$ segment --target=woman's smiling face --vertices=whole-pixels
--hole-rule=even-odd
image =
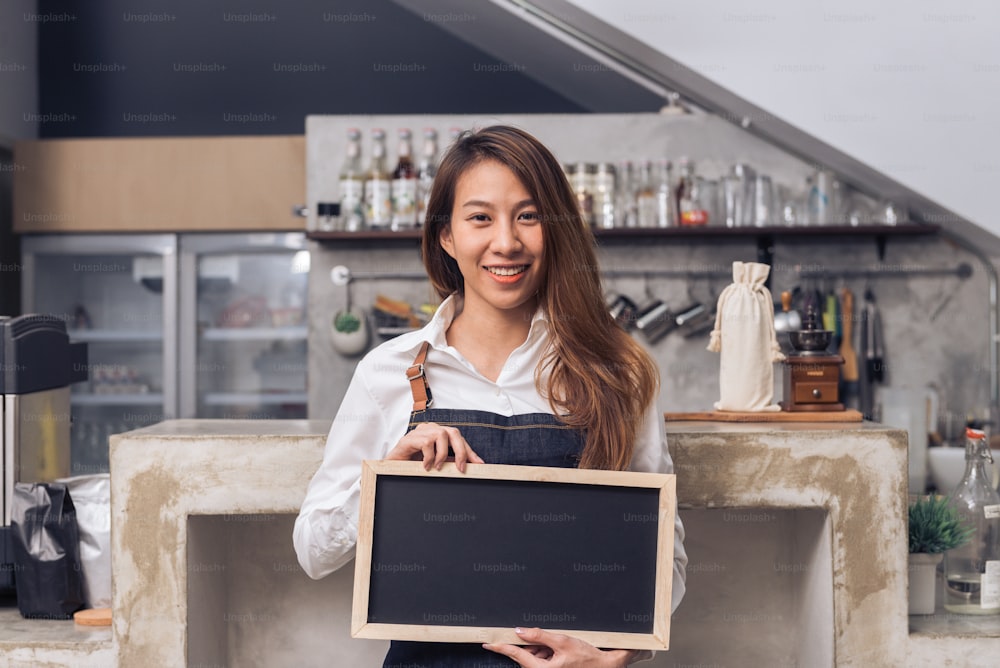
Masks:
[[[454,201],[450,224],[442,230],[440,240],[442,247],[456,262],[463,276],[465,292],[465,308],[479,309],[483,307],[530,319],[537,306],[537,292],[544,278],[542,224],[534,201],[524,185],[508,167],[494,160],[481,160],[465,171],[456,182]]]

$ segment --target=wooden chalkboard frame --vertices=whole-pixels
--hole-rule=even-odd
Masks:
[[[655,588],[652,633],[641,633],[564,629],[548,629],[577,637],[595,646],[606,648],[662,650],[669,649],[669,641],[676,504],[676,476],[668,474],[486,464],[468,464],[465,473],[459,472],[453,463],[446,463],[440,471],[426,471],[419,461],[364,461],[362,466],[359,520],[352,612],[352,637],[389,640],[408,640],[434,642],[504,643],[523,644],[522,640],[509,627],[457,626],[429,624],[390,624],[369,622],[369,596],[373,573],[372,562],[377,478],[381,476],[410,476],[432,478],[458,478],[532,482],[542,485],[549,483],[569,483],[655,489],[659,491]]]

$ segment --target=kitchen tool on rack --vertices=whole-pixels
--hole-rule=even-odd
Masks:
[[[798,330],[802,329],[802,319],[800,313],[796,310],[792,310],[793,292],[784,290],[781,294],[781,302],[782,310],[775,315],[775,328],[776,332],[784,332]]]
[[[675,316],[664,301],[658,299],[654,299],[643,307],[636,317],[636,326],[643,334],[649,343],[653,344],[657,342],[677,327]]]
[[[616,294],[608,301],[608,308],[609,312],[616,322],[627,331],[634,329],[638,312],[638,308],[634,301],[624,295]]]
[[[874,419],[874,384],[886,380],[881,321],[873,293],[870,287],[866,287],[864,295],[864,303],[859,310],[860,323],[859,378],[859,408],[867,420]]]
[[[679,310],[675,316],[676,331],[687,339],[691,332],[700,328],[710,321],[715,321],[710,316],[709,310],[703,302],[695,301],[687,306]]]
[[[866,321],[869,325],[867,331],[868,353],[866,361],[870,371],[870,377],[877,382],[885,382],[885,367],[881,318],[877,306],[874,294],[870,289],[866,289],[865,297]]]
[[[841,298],[840,302],[841,310],[842,335],[839,353],[844,360],[842,375],[842,394],[846,404],[856,399],[858,395],[858,382],[859,378],[857,353],[853,345],[854,297],[850,289],[844,287],[841,291]]]
[[[831,288],[827,293],[823,301],[823,313],[822,320],[824,328],[833,332],[833,341],[838,344],[841,332],[840,328],[839,307],[839,303],[836,295]]]

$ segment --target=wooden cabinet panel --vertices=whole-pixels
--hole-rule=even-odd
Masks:
[[[305,219],[292,214],[292,205],[305,203],[305,136],[256,136],[248,137],[84,139],[44,140],[16,143],[14,155],[14,230],[21,233],[82,232],[133,232],[251,230],[305,230]]]

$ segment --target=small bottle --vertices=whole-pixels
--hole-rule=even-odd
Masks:
[[[424,143],[418,171],[418,191],[417,226],[423,225],[434,180],[437,170],[437,130],[427,127],[424,131]]]
[[[656,186],[653,175],[653,163],[646,159],[640,166],[636,188],[637,226],[641,228],[657,228],[657,203]]]
[[[337,231],[342,228],[340,224],[339,209],[340,204],[331,202],[319,202],[317,205],[317,222],[319,231]]]
[[[392,220],[391,179],[386,163],[385,131],[381,129],[372,129],[373,146],[370,166],[365,175],[364,199],[365,203],[365,219],[370,228],[381,229],[389,228]]]
[[[694,165],[687,157],[682,157],[679,164],[679,175],[676,190],[676,197],[679,225],[684,226],[698,226],[708,224],[708,213],[701,206],[696,196],[694,180]]]
[[[348,141],[345,158],[339,176],[339,183],[341,222],[339,227],[346,231],[359,231],[365,227],[364,208],[364,175],[361,163],[361,130],[352,127],[348,132]]]
[[[597,228],[609,229],[622,225],[616,218],[616,174],[614,164],[603,162],[597,165],[593,178],[593,190],[594,200],[593,207]]]
[[[661,159],[656,162],[655,178],[656,184],[656,226],[662,228],[675,226],[676,215],[671,178],[672,164],[670,160]]]
[[[410,129],[399,129],[399,137],[398,160],[392,175],[392,183],[391,187],[393,211],[391,229],[395,231],[415,228],[417,224],[417,172],[412,159],[412,145]]]
[[[953,613],[987,615],[1000,613],[1000,495],[992,486],[991,475],[993,458],[985,432],[970,427],[966,429],[965,472],[961,481],[948,497],[948,501],[956,510],[965,525],[973,528],[973,532],[966,544],[945,552],[944,567],[946,579],[944,602],[945,609]]]

